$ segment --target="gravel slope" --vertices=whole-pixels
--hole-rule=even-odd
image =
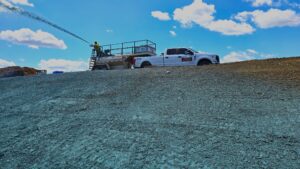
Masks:
[[[61,75],[54,75],[0,79],[0,168],[6,169],[21,168],[199,168],[300,168],[300,58],[253,61],[240,63],[201,67],[168,68],[104,71],[73,73]]]

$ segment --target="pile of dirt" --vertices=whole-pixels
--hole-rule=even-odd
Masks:
[[[201,67],[181,67],[82,72],[42,76],[34,76],[26,78],[4,78],[0,80],[0,168],[16,169],[21,168],[292,168],[299,168],[300,164],[300,86],[300,58],[288,58],[205,66]]]
[[[47,73],[44,71],[38,70],[33,68],[27,67],[26,67],[12,66],[14,67],[0,68],[0,78],[10,77],[25,76],[31,76],[36,75],[42,73]]]

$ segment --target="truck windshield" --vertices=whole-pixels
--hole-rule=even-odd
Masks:
[[[187,48],[190,50],[195,53],[200,53],[190,48]]]

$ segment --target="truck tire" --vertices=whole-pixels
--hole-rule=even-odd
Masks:
[[[207,59],[202,59],[204,60],[200,60],[197,65],[200,66],[209,65],[213,63],[211,61]]]
[[[141,66],[141,68],[148,68],[152,67],[152,64],[150,62],[146,61],[147,62],[143,62]]]

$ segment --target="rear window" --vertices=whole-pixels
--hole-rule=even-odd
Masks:
[[[167,51],[167,55],[176,55],[176,49],[168,49]]]

